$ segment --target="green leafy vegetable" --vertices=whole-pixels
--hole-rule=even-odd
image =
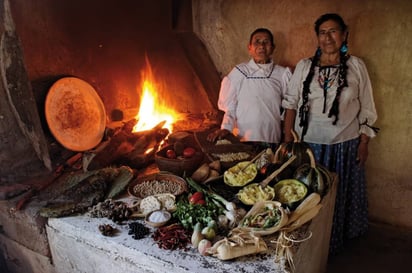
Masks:
[[[206,205],[191,204],[184,198],[179,198],[176,204],[176,209],[173,213],[173,217],[179,220],[182,225],[187,229],[192,230],[197,223],[201,223],[203,226],[207,226],[210,221],[217,219],[220,214],[222,214],[222,209],[213,202],[209,202],[206,196]]]

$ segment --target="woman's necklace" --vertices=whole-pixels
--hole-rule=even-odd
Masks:
[[[339,72],[338,66],[322,66],[324,67],[319,67],[319,71],[318,82],[320,86],[323,90],[324,99],[323,108],[323,113],[325,113],[326,109],[326,99],[328,90],[333,86],[336,81],[338,74],[338,70]]]

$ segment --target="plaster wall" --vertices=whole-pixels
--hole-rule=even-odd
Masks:
[[[341,14],[349,26],[349,53],[360,57],[364,60],[368,68],[374,90],[375,101],[379,117],[376,124],[381,130],[377,137],[369,143],[369,158],[366,166],[367,170],[370,220],[402,227],[412,228],[412,210],[410,205],[412,198],[412,186],[410,178],[412,147],[409,143],[412,131],[412,110],[410,106],[412,102],[412,61],[412,2],[408,0],[366,0],[362,1],[314,0],[239,0],[235,1],[215,0],[204,1],[193,0],[194,30],[204,42],[221,76],[227,74],[235,64],[248,60],[247,45],[250,33],[258,27],[266,27],[274,32],[276,47],[273,59],[278,63],[293,68],[301,58],[313,55],[317,46],[313,25],[316,19],[323,13],[334,12]]]

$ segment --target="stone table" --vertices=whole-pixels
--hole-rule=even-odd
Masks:
[[[56,272],[61,273],[85,272],[90,273],[117,273],[136,272],[167,273],[198,272],[196,273],[217,272],[245,273],[250,272],[272,272],[277,273],[285,272],[283,263],[275,263],[275,251],[276,245],[265,238],[269,249],[266,253],[247,256],[228,261],[222,261],[214,257],[200,255],[195,249],[174,251],[160,249],[150,236],[140,240],[134,240],[128,233],[128,225],[116,225],[111,220],[104,218],[90,218],[86,216],[75,216],[62,218],[50,218],[46,227],[53,260]],[[337,182],[336,177],[330,191],[322,200],[322,208],[317,216],[313,219],[308,228],[312,233],[312,237],[299,245],[293,259],[297,272],[314,273],[321,273],[326,271],[326,266]],[[98,230],[99,224],[108,224],[115,225],[119,230],[115,237],[104,237]]]

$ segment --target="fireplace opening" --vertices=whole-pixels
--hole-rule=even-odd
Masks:
[[[106,0],[74,1],[57,1],[49,0],[33,1],[17,0],[10,2],[10,15],[21,52],[13,54],[21,61],[21,70],[26,72],[33,101],[40,120],[40,130],[36,130],[36,141],[40,142],[40,146],[46,142],[47,149],[34,147],[33,136],[27,136],[29,144],[19,150],[9,148],[8,159],[0,159],[11,168],[2,168],[2,180],[18,180],[33,175],[33,169],[39,170],[38,166],[41,161],[45,166],[48,159],[53,167],[73,155],[73,151],[67,151],[53,138],[45,118],[45,101],[50,87],[59,79],[66,77],[77,77],[87,82],[95,88],[105,107],[108,129],[122,126],[131,120],[136,120],[135,131],[151,130],[164,121],[168,132],[181,131],[205,128],[219,124],[221,115],[216,107],[220,81],[220,77],[203,43],[193,31],[192,24],[193,18],[191,0],[147,0],[137,1],[129,0],[118,2]],[[23,164],[11,164],[9,158],[27,154],[27,148],[33,156]],[[35,127],[38,125],[25,122],[25,126]],[[150,100],[154,101],[151,109],[147,108]],[[20,176],[9,175],[18,172]]]

